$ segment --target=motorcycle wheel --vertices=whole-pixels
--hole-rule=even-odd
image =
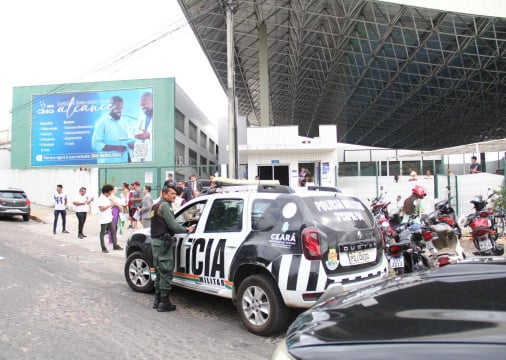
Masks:
[[[495,245],[494,254],[500,256],[504,254],[504,246],[501,244],[497,244]]]

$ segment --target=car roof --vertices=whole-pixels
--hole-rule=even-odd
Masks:
[[[8,187],[10,188],[0,188],[0,192],[25,192],[25,191],[19,188],[12,188]]]

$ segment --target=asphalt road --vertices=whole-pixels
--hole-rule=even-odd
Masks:
[[[2,275],[0,283],[0,359],[233,359],[268,359],[282,337],[259,337],[248,332],[241,324],[235,308],[229,300],[195,293],[176,288],[171,297],[178,307],[177,312],[159,313],[152,309],[152,295],[136,293],[128,287],[123,276],[124,251],[115,251],[105,255],[100,252],[97,235],[93,234],[90,225],[89,237],[83,241],[77,238],[70,223],[68,227],[71,234],[52,234],[52,224],[33,221],[24,222],[19,219],[0,219],[0,271]]]

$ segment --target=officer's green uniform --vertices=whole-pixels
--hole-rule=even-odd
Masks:
[[[171,204],[165,199],[161,197],[160,202],[152,206],[151,216],[152,253],[156,276],[155,285],[155,301],[153,307],[160,311],[166,311],[175,310],[175,305],[170,304],[169,295],[173,276],[174,264],[174,242],[169,241],[175,233],[188,233],[187,229],[176,222]],[[169,234],[170,236],[164,235]]]

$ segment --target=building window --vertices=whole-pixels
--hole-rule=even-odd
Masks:
[[[185,133],[184,120],[184,114],[182,113],[177,109],[175,111],[175,128],[183,133]]]
[[[338,175],[341,176],[358,176],[358,162],[340,162],[339,165]]]
[[[189,138],[195,142],[197,142],[197,126],[191,121],[189,121],[189,130],[188,134]]]
[[[200,142],[201,148],[202,146],[205,150],[207,147],[207,135],[202,131],[200,131]]]
[[[208,176],[207,162],[207,158],[203,156],[200,156],[200,160],[199,175],[202,176]]]
[[[197,166],[197,153],[194,151],[190,149],[189,150],[189,165],[192,166]]]
[[[377,163],[375,162],[360,162],[360,176],[376,176],[377,174],[377,166],[376,168]]]
[[[213,140],[209,139],[209,152],[214,155],[215,151],[215,144]]]
[[[175,156],[176,165],[180,166],[185,164],[185,146],[181,143],[177,141],[175,141]]]
[[[398,161],[390,161],[388,162],[389,170],[389,174],[390,176],[401,175],[400,168],[400,162]]]
[[[418,160],[414,161],[403,161],[402,164],[402,170],[401,174],[404,175],[409,176],[411,172],[410,169],[414,170],[417,174],[420,174],[420,161]]]

